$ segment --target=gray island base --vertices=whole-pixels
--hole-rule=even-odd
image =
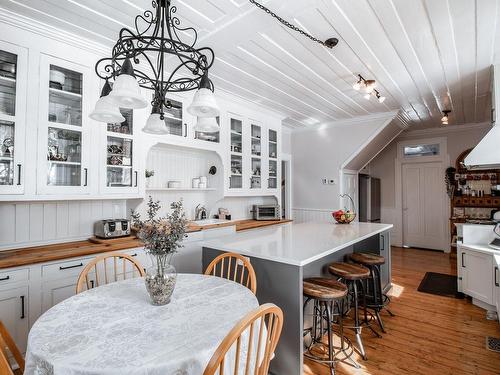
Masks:
[[[386,263],[382,266],[381,273],[384,292],[391,288],[390,235],[391,224],[357,223],[342,225],[330,223],[289,223],[262,229],[245,231],[205,242],[203,249],[203,269],[218,255],[225,252],[233,252],[241,254],[249,258],[257,276],[257,297],[260,304],[271,302],[279,306],[284,311],[284,325],[281,338],[276,351],[276,357],[272,360],[270,370],[273,375],[303,375],[303,311],[302,280],[307,277],[320,276],[331,276],[328,272],[328,264],[335,261],[343,261],[346,255],[355,252],[370,252],[380,254],[386,258]]]

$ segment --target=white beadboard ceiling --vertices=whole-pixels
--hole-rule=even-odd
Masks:
[[[285,124],[291,127],[313,127],[338,120],[401,109],[413,128],[440,127],[441,109],[451,109],[450,124],[477,123],[490,119],[491,66],[500,53],[500,0],[261,0],[272,10],[321,39],[336,37],[341,41],[332,51],[286,28],[245,0],[171,0],[183,25],[195,27],[199,33],[199,46],[207,45],[215,49],[216,59],[211,75],[216,87],[280,112],[286,117]],[[133,27],[135,14],[151,7],[151,0],[0,0],[0,7],[112,47],[121,27]],[[377,82],[377,88],[387,99],[383,104],[363,98],[363,93],[351,89],[358,73]]]

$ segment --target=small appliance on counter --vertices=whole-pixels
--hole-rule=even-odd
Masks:
[[[253,205],[253,209],[251,211],[253,214],[253,219],[255,220],[259,220],[263,221],[268,220],[280,220],[280,206],[278,205]]]
[[[130,224],[129,220],[125,219],[109,219],[107,220],[100,220],[94,224],[94,235],[98,238],[103,238],[107,239],[128,236],[131,234],[130,228]]]
[[[500,250],[500,211],[498,211],[493,214],[493,219],[496,223],[494,230],[496,237],[497,238],[494,238],[492,242],[490,242],[489,246],[495,249]]]

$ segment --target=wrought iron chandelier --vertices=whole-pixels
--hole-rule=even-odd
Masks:
[[[196,48],[197,32],[193,27],[182,28],[180,20],[176,15],[177,7],[171,5],[171,0],[152,0],[153,10],[147,10],[135,17],[135,32],[125,27],[120,30],[119,37],[112,50],[112,56],[101,59],[96,63],[95,70],[96,74],[105,81],[100,98],[90,116],[94,120],[104,122],[120,122],[125,121],[118,108],[139,109],[148,106],[148,101],[142,97],[140,87],[152,90],[152,113],[142,131],[155,134],[167,134],[168,130],[165,123],[165,109],[172,107],[167,93],[197,90],[192,103],[187,109],[190,114],[199,118],[195,130],[208,132],[219,130],[215,118],[220,114],[213,92],[215,87],[207,75],[213,64],[215,56],[213,50],[208,47]],[[191,42],[183,41],[180,36],[187,34]],[[114,85],[109,84],[113,79]]]

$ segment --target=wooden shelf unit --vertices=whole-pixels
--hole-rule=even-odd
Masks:
[[[459,182],[454,178],[454,190],[450,200],[450,217],[449,221],[450,229],[450,242],[452,250],[452,254],[456,252],[456,248],[453,244],[454,240],[457,236],[457,229],[454,223],[467,223],[467,219],[474,220],[478,220],[487,222],[491,218],[466,217],[454,217],[455,208],[472,208],[483,209],[500,210],[500,196],[485,195],[480,197],[479,196],[461,195],[455,195],[455,194],[459,187]],[[456,161],[456,174],[471,176],[473,177],[475,181],[487,181],[482,179],[476,179],[477,176],[483,176],[487,174],[496,174],[496,180],[489,180],[492,185],[500,184],[500,170],[470,170],[466,169],[463,163],[465,157],[469,154],[472,149],[468,149],[460,154]]]

